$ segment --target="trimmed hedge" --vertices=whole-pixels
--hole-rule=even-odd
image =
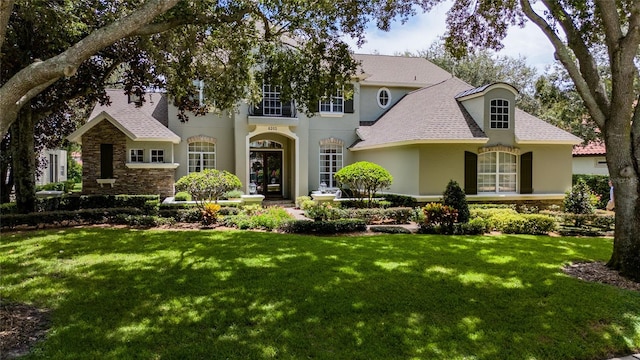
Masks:
[[[86,223],[90,224],[109,223],[119,214],[132,215],[144,215],[141,209],[133,208],[110,208],[108,209],[85,209],[74,211],[62,211],[44,212],[24,214],[9,214],[0,216],[0,223],[2,227],[10,228],[14,228],[18,226],[30,226],[38,228],[48,225],[61,226],[67,226],[73,223]]]
[[[372,226],[368,229],[373,232],[391,234],[410,234],[412,233],[409,229],[398,226]]]
[[[327,221],[295,220],[290,220],[285,222],[280,225],[279,230],[285,233],[312,234],[334,234],[354,232],[366,231],[367,227],[365,221],[358,219],[341,219],[343,220]]]

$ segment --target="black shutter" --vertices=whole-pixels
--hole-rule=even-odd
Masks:
[[[293,101],[283,101],[282,104],[282,116],[285,117],[294,117],[294,111],[295,109]]]
[[[113,144],[100,144],[100,164],[101,168],[100,177],[102,179],[109,179],[113,178]]]
[[[465,177],[464,181],[465,187],[465,193],[468,195],[473,195],[477,194],[477,154],[470,152],[465,151],[464,158],[464,171]]]
[[[533,175],[533,165],[532,152],[528,152],[521,155],[520,162],[520,194],[533,194],[533,183],[532,179]]]
[[[351,98],[349,100],[345,100],[344,103],[344,113],[354,113],[354,97],[355,97],[353,84],[348,84],[344,86],[344,93],[349,93],[351,94]]]

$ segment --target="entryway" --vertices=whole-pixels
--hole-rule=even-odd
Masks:
[[[283,194],[283,150],[261,150],[252,148],[250,152],[250,181],[256,185],[256,190],[258,194],[264,195],[266,199],[282,198]]]

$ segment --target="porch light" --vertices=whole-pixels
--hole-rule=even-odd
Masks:
[[[249,185],[249,192],[251,195],[255,195],[257,191],[257,185],[253,182],[252,181]]]
[[[319,186],[319,190],[321,193],[325,193],[327,188],[327,184],[323,181],[322,181]]]

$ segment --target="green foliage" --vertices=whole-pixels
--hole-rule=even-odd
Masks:
[[[4,228],[14,228],[18,226],[23,226],[41,228],[53,226],[67,226],[81,224],[96,224],[111,223],[116,216],[120,214],[131,215],[144,215],[142,210],[135,208],[110,208],[106,209],[84,209],[73,211],[53,211],[24,214],[14,214],[0,215],[0,225]]]
[[[10,202],[12,203],[6,203],[0,204],[0,215],[8,214],[17,213],[17,204],[14,202]]]
[[[474,218],[465,223],[456,223],[455,226],[454,233],[457,235],[481,235],[489,231],[489,225],[487,221],[481,218]]]
[[[405,207],[414,208],[417,206],[417,202],[414,198],[410,196],[390,194],[385,194],[384,197],[385,201],[391,202],[389,207]]]
[[[565,194],[564,205],[564,211],[575,214],[590,214],[594,213],[596,204],[598,203],[598,198],[584,181],[578,181],[572,188],[572,189]]]
[[[399,208],[375,208],[353,209],[348,209],[345,217],[351,218],[362,219],[368,224],[378,224],[382,223],[389,224],[408,224],[414,215],[414,210],[411,208]]]
[[[68,181],[51,183],[36,186],[36,191],[61,191],[65,193],[69,193],[73,190],[76,183],[74,180],[66,180]]]
[[[342,218],[346,218],[348,213],[344,210],[339,207],[334,206],[327,202],[322,202],[309,207],[305,209],[305,216],[316,221],[320,221],[337,220]]]
[[[71,157],[71,151],[67,151],[67,179],[76,183],[82,183],[82,165],[77,162],[76,160]]]
[[[373,232],[391,234],[411,234],[412,232],[408,229],[403,227],[397,226],[371,226],[370,225],[369,230]]]
[[[220,171],[216,169],[206,169],[200,172],[194,172],[180,178],[175,185],[177,191],[182,191],[187,192],[192,195],[193,199],[200,207],[204,207],[204,202],[212,200],[216,202],[228,192],[240,188],[242,184],[237,176],[226,171]]]
[[[260,229],[270,231],[278,228],[283,223],[292,219],[292,216],[283,208],[275,206],[273,207],[263,208],[259,205],[244,206],[237,214],[226,216],[222,219],[222,223],[227,226],[234,227],[244,230],[247,229]]]
[[[308,206],[312,206],[315,203],[310,196],[299,196],[298,198],[297,196],[295,203],[297,208],[298,208],[305,211]]]
[[[456,181],[450,180],[443,194],[443,205],[456,209],[458,214],[457,219],[458,222],[465,223],[469,221],[469,209],[468,204],[466,199],[466,195],[462,189]]]
[[[241,198],[244,193],[243,191],[236,189],[234,190],[232,190],[225,193],[223,197],[227,199],[237,199]]]
[[[424,222],[420,224],[420,233],[427,233],[453,234],[454,230],[454,224],[456,223],[458,214],[457,210],[451,207],[438,203],[430,203],[421,208],[424,215]]]
[[[378,191],[389,187],[393,183],[393,178],[389,172],[381,166],[371,162],[361,161],[342,168],[335,175],[335,179],[344,186],[348,187],[354,194],[358,198],[361,200],[365,197],[371,202],[374,194]]]
[[[182,191],[175,194],[174,199],[176,201],[192,201],[192,199],[191,195],[187,192]]]
[[[279,228],[279,230],[286,233],[309,234],[335,234],[366,231],[367,226],[363,220],[357,219],[340,219],[342,220],[322,221],[298,220],[292,220],[284,222]]]
[[[576,184],[580,182],[584,182],[599,199],[596,207],[600,209],[604,209],[609,199],[610,193],[609,194],[610,188],[608,182],[610,177],[602,175],[589,175],[573,174],[573,184]]]

